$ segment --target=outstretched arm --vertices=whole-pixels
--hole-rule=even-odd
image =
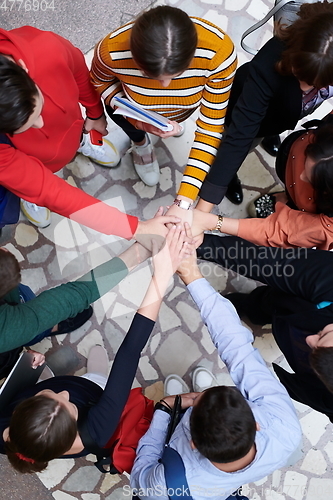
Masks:
[[[135,316],[128,332],[116,355],[105,390],[97,405],[90,410],[88,418],[89,431],[92,437],[99,446],[105,446],[117,427],[122,412],[127,400],[136,372],[142,350],[148,340],[155,323],[161,303],[171,277],[186,254],[188,247],[185,231],[178,227],[173,226],[167,235],[166,242],[162,250],[153,257],[154,269],[154,274],[141,306]]]

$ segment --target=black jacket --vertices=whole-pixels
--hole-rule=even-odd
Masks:
[[[217,204],[221,202],[230,181],[241,165],[248,153],[255,138],[278,134],[284,131],[294,129],[301,115],[302,103],[302,92],[295,76],[282,76],[276,71],[275,66],[280,59],[285,46],[283,42],[274,37],[268,41],[251,61],[242,66],[237,70],[230,97],[226,119],[227,133],[222,141],[214,162],[201,188],[200,197],[209,202]]]

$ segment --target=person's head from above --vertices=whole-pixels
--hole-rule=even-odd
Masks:
[[[311,349],[312,349],[309,357],[311,366],[318,377],[324,384],[329,391],[333,393],[333,323],[327,325],[315,335],[310,335],[306,337],[306,342]]]
[[[149,10],[140,15],[135,22],[131,31],[130,44],[130,48],[134,59],[144,76],[153,79],[159,80],[163,87],[167,87],[170,83],[172,79],[181,74],[189,67],[194,55],[197,45],[197,32],[194,24],[185,12],[175,7],[164,5]]]
[[[44,124],[41,114],[44,101],[42,94],[34,82],[29,75],[26,66],[21,59],[18,64],[11,57],[0,54],[0,114],[1,118],[0,127],[0,133],[6,133],[10,135],[17,134],[24,132],[30,128],[41,128]]]
[[[301,176],[301,179],[311,183],[314,189],[314,199],[316,206],[316,212],[324,214],[329,216],[333,216],[333,124],[325,124],[311,132],[311,140],[305,150],[305,158],[304,171]]]
[[[40,472],[46,468],[49,461],[65,454],[72,446],[77,435],[77,407],[69,401],[69,392],[63,391],[58,393],[45,389],[36,395],[25,400],[16,407],[11,418],[10,425],[4,432],[5,449],[10,463],[18,472],[25,473]]]
[[[15,256],[5,248],[0,247],[0,300],[9,292],[14,289],[20,284],[21,280],[21,276],[20,267],[18,262]]]
[[[258,428],[253,414],[247,402],[237,388],[226,386],[217,386],[209,389],[205,391],[195,400],[190,419],[190,429],[193,446],[204,456],[214,464],[229,464],[237,461],[247,456],[253,450],[256,432]]]
[[[277,69],[280,73],[288,75],[294,74],[299,81],[303,92],[313,87],[320,89],[333,84],[333,4],[326,2],[317,2],[312,4],[305,3],[301,5],[299,12],[299,18],[290,26],[283,28],[283,26],[277,27],[276,32],[277,36],[286,42],[287,47],[282,54],[281,60],[277,65]]]

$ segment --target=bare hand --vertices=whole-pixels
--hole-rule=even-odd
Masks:
[[[146,221],[139,221],[138,226],[133,238],[149,250],[152,251],[152,242],[153,238],[158,244],[158,248],[162,248],[166,237],[168,233],[168,229],[165,225],[169,223],[176,224],[180,222],[180,218],[173,216],[162,216],[163,208],[161,206],[153,218]]]
[[[186,286],[187,285],[197,279],[203,278],[198,265],[196,251],[194,254],[190,255],[179,264],[177,271],[177,273],[180,277]]]
[[[33,368],[37,368],[39,366],[43,365],[45,362],[45,358],[44,354],[37,352],[33,350],[29,349],[28,352],[34,355],[32,366]]]
[[[196,392],[192,392],[192,393],[181,394],[181,406],[183,410],[192,406],[194,401],[201,393]],[[172,408],[173,408],[176,396],[168,396],[163,398],[164,401]]]
[[[192,227],[193,221],[193,210],[186,210],[174,204],[173,204],[167,210],[165,215],[170,216],[172,215],[178,217],[183,225],[186,221],[188,223],[190,227]]]
[[[153,242],[153,262],[155,270],[154,274],[156,278],[161,275],[170,277],[174,274],[182,261],[185,258],[194,251],[194,247],[192,241],[191,231],[189,226],[187,223],[184,230],[180,225],[177,226],[173,225],[166,236],[166,243],[163,248],[156,253],[157,247],[155,242]]]
[[[145,131],[146,133],[150,133],[156,136],[158,136],[164,139],[173,136],[177,134],[181,131],[181,127],[177,122],[173,121],[169,121],[169,123],[173,125],[173,129],[170,131],[163,131],[160,129],[152,125],[145,122],[137,121],[136,120],[135,126],[137,129]]]
[[[88,133],[92,130],[96,130],[102,134],[102,136],[106,136],[108,134],[106,117],[103,115],[102,117],[97,120],[92,120],[88,118],[85,119],[84,126],[84,131]]]

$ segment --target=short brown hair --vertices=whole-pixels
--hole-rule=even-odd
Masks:
[[[243,396],[237,388],[226,386],[211,387],[203,393],[199,401],[193,408],[190,419],[190,431],[193,442],[198,451],[210,461],[218,463],[229,463],[244,457],[249,452],[255,441],[256,429],[256,424],[254,416],[251,409]]]
[[[294,74],[298,80],[302,81],[317,88],[322,88],[333,84],[333,4],[324,1],[311,4],[306,3],[301,6],[298,14],[300,18],[291,25],[285,28],[276,26],[276,35],[286,43],[287,48],[283,51],[281,59],[277,64],[277,70],[282,74],[289,75]]]
[[[21,281],[21,277],[20,268],[19,264],[15,256],[10,252],[4,250],[0,248],[0,300],[10,291],[18,286]]]
[[[194,24],[186,13],[180,9],[171,6],[163,5],[149,10],[140,15],[132,27],[130,41],[130,47],[134,60],[147,75],[156,78],[162,75],[175,75],[184,71],[188,68],[193,58],[197,45],[197,32]]]

